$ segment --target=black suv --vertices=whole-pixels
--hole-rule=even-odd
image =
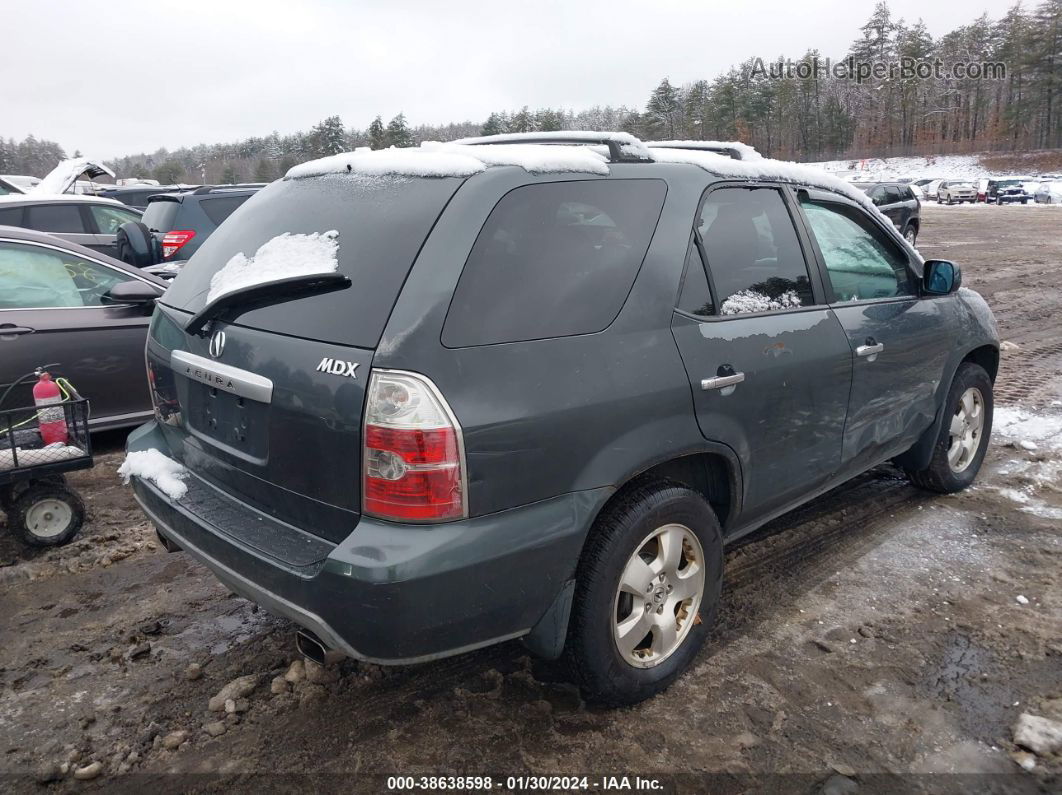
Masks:
[[[868,195],[875,206],[894,223],[896,227],[910,244],[915,245],[920,225],[920,202],[910,185],[897,182],[879,182],[877,183],[859,183],[858,187]]]
[[[546,658],[565,655],[588,699],[611,704],[635,702],[663,689],[690,664],[707,635],[721,598],[723,546],[872,466],[894,459],[920,487],[950,493],[971,484],[986,453],[999,340],[991,312],[950,261],[924,261],[860,192],[821,171],[768,160],[738,161],[692,150],[644,147],[629,135],[596,134],[580,145],[458,143],[342,155],[298,166],[254,197],[204,244],[158,303],[146,348],[157,418],[130,435],[124,471],[168,548],[182,548],[212,569],[232,590],[301,625],[299,648],[320,662],[332,651],[383,664],[433,659],[517,637]]]
[[[251,196],[261,189],[262,184],[229,186],[204,186],[188,191],[152,194],[147,199],[147,207],[140,222],[123,224],[117,235],[118,259],[140,268],[187,260],[224,221]],[[162,270],[159,275],[174,275]]]
[[[1001,179],[989,179],[986,191],[986,203],[994,203],[998,205],[1009,203],[1020,203],[1024,205],[1032,198],[1025,188],[1023,179],[1017,178],[1003,178]]]

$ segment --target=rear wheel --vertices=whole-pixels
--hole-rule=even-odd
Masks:
[[[41,547],[58,546],[68,543],[79,531],[84,521],[84,505],[77,494],[64,486],[54,482],[41,482],[30,487],[14,500],[9,510],[9,525],[14,534],[28,545]]]
[[[922,488],[941,493],[951,493],[967,488],[975,479],[986,453],[992,425],[993,409],[993,396],[991,379],[983,368],[971,362],[963,362],[957,371],[945,404],[945,414],[929,465],[924,469],[915,471],[907,470],[907,474],[912,483]]]
[[[914,224],[909,224],[904,233],[904,237],[911,246],[916,246],[917,228]]]
[[[712,510],[700,495],[680,485],[664,483],[637,489],[613,505],[597,521],[580,564],[565,653],[569,668],[587,700],[612,706],[637,703],[664,690],[688,667],[704,642],[718,608],[722,578],[722,545],[720,527]]]

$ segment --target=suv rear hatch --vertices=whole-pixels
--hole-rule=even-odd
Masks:
[[[347,537],[358,519],[361,502],[362,410],[372,357],[401,287],[430,231],[463,179],[332,175],[278,181],[253,197],[203,244],[165,294],[154,317],[148,344],[148,358],[157,416],[173,455],[211,485],[275,518],[335,542]],[[338,273],[350,279],[348,286],[233,304],[195,335],[185,330],[194,314],[204,308],[212,277],[234,257],[253,258],[260,247],[282,234],[305,235],[338,231]]]

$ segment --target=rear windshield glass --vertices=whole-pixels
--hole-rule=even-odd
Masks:
[[[344,290],[307,296],[242,312],[232,318],[238,324],[289,335],[374,349],[403,283],[431,227],[463,180],[455,178],[419,178],[333,174],[315,178],[277,181],[250,198],[232,219],[218,228],[192,257],[165,295],[165,304],[195,312],[203,307],[212,276],[237,254],[252,258],[261,246],[283,233],[305,234],[338,230],[339,271],[350,278],[352,285]]]
[[[174,228],[174,222],[180,208],[180,202],[162,199],[156,199],[148,202],[141,220],[149,229],[161,232],[168,232]]]
[[[246,195],[228,196],[213,198],[209,198],[201,200],[201,206],[204,212],[215,225],[219,225],[225,220],[240,206],[249,198],[251,194]]]

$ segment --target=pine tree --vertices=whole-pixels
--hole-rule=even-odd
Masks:
[[[534,118],[526,105],[520,111],[513,115],[510,121],[509,128],[511,132],[520,133],[531,132],[535,130],[535,123]]]
[[[401,112],[389,122],[386,129],[386,139],[387,145],[399,148],[411,147],[415,145],[415,141],[406,121],[404,114]]]
[[[480,135],[487,136],[502,134],[508,131],[506,126],[503,122],[502,117],[497,113],[491,113],[481,129]]]
[[[562,130],[562,115],[556,111],[546,108],[538,111],[535,115],[535,120],[534,124],[536,130],[546,132]]]
[[[330,116],[315,126],[311,132],[311,147],[316,157],[326,157],[348,151],[347,135],[346,130],[339,116]]]
[[[230,163],[225,166],[221,180],[221,184],[238,184],[240,181],[240,174],[234,165]]]
[[[274,170],[272,161],[265,159],[260,159],[256,167],[254,174],[254,181],[259,182],[272,182],[276,177]]]
[[[668,79],[664,78],[651,95],[646,110],[651,134],[655,136],[663,136],[669,139],[674,139],[680,110],[681,94],[679,90],[671,85]]]
[[[378,115],[369,126],[368,130],[369,146],[374,150],[386,148],[387,144],[387,138],[385,129],[380,116]]]

